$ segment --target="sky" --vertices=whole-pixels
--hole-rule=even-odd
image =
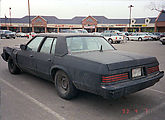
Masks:
[[[132,13],[132,18],[151,17],[157,17],[159,13],[159,12],[148,9],[155,5],[159,7],[160,9],[162,6],[165,8],[163,5],[165,5],[165,0],[30,0],[30,9],[31,15],[52,16],[56,16],[57,18],[70,19],[76,16],[90,16],[88,15],[95,16],[104,16],[108,18],[119,19],[128,19],[129,17],[129,10],[128,6],[133,4]],[[9,9],[11,6],[11,14],[12,18],[20,18],[25,16],[28,15],[28,0],[0,0],[1,1],[0,6],[0,17],[4,17],[5,15],[9,18]]]

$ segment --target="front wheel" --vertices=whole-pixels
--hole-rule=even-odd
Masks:
[[[68,76],[64,71],[60,70],[58,71],[57,72],[54,79],[55,83],[55,87],[57,91],[57,93],[61,98],[66,99],[68,100],[73,98],[77,96],[78,92],[78,91],[74,85],[71,80],[70,81]]]
[[[143,40],[140,36],[140,38],[138,38],[138,41],[142,41]]]
[[[12,58],[10,57],[9,56],[8,63],[8,68],[10,73],[12,74],[16,74],[20,73],[20,70],[14,62]]]
[[[130,40],[129,37],[125,38],[129,41]]]

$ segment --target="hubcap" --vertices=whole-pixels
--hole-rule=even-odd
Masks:
[[[65,90],[67,90],[68,84],[68,83],[65,77],[64,76],[61,80],[61,87]]]
[[[57,80],[57,84],[58,88],[62,94],[65,94],[68,90],[69,85],[67,77],[64,75],[60,75],[62,74],[58,75]]]

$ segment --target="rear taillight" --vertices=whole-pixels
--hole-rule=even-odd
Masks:
[[[116,38],[117,40],[117,37]]]
[[[147,74],[151,74],[152,73],[160,71],[159,70],[159,66],[153,66],[155,67],[151,67],[147,68]]]
[[[128,79],[128,73],[122,73],[124,74],[119,74],[107,76],[102,76],[102,83],[110,83],[119,81]]]

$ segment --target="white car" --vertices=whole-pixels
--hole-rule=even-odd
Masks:
[[[103,33],[100,35],[104,36],[105,40],[106,38],[108,42],[113,43],[120,43],[124,41],[124,37],[114,33]]]
[[[161,38],[157,35],[152,34],[154,33],[147,33],[145,34],[150,36],[152,40],[157,40]]]
[[[19,37],[26,37],[26,33],[18,32],[20,33],[16,33],[16,36]]]
[[[128,36],[127,35],[127,40],[135,40],[139,41],[150,40],[152,39],[151,36],[150,36],[145,33],[133,33],[132,35]]]
[[[164,46],[165,44],[165,37],[161,37],[160,40],[161,41]]]

